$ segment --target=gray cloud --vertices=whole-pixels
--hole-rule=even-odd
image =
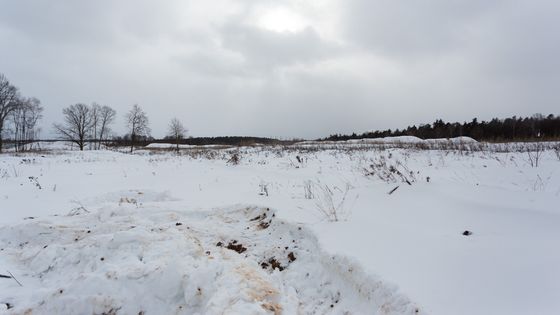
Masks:
[[[60,120],[62,108],[76,102],[97,102],[114,106],[121,117],[134,102],[144,107],[151,119],[154,135],[163,137],[167,123],[174,115],[183,119],[194,135],[245,134],[286,137],[316,137],[338,132],[348,132],[382,128],[399,128],[436,119],[467,120],[475,116],[485,119],[495,116],[526,115],[539,112],[559,114],[557,86],[560,80],[560,37],[557,31],[560,4],[550,1],[454,1],[324,0],[311,3],[296,0],[266,1],[217,0],[213,1],[98,1],[92,2],[23,0],[3,3],[0,13],[0,68],[26,95],[39,97],[45,105],[44,136],[51,135],[51,122]],[[121,132],[123,123],[118,119],[117,131]]]
[[[320,61],[336,51],[336,47],[324,42],[312,28],[308,27],[298,32],[290,32],[280,33],[243,25],[229,24],[223,28],[221,35],[223,47],[229,50],[240,53],[244,58],[247,64],[265,68],[273,68],[277,66],[285,66],[300,63],[304,64]]]
[[[471,27],[477,23],[477,19],[489,12],[499,5],[499,1],[451,1],[439,0],[417,1],[361,0],[350,0],[344,8],[344,17],[346,21],[343,26],[343,30],[348,38],[376,52],[390,55],[420,55],[430,58],[461,47],[464,43]]]

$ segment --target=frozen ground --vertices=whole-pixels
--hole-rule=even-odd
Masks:
[[[0,155],[0,274],[11,272],[23,286],[8,278],[0,278],[0,312],[43,314],[61,313],[74,314],[163,314],[258,314],[262,313],[403,314],[427,313],[432,314],[558,314],[560,307],[560,159],[554,150],[543,151],[537,167],[527,152],[479,152],[403,149],[345,149],[327,150],[260,147],[237,150],[185,150],[178,156],[169,151],[142,151],[132,155],[108,151],[57,151],[46,154]],[[240,157],[238,166],[233,163],[235,153]],[[338,222],[333,222],[333,208]]]

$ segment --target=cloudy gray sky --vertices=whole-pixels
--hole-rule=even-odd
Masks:
[[[165,136],[167,122],[175,116],[184,121],[193,136],[247,135],[314,138],[336,133],[405,127],[412,124],[433,122],[436,118],[455,121],[532,114],[538,112],[560,114],[560,2],[552,0],[235,0],[191,1],[108,0],[89,1],[0,0],[0,69],[25,95],[38,97],[44,105],[43,136],[51,135],[52,123],[61,119],[61,108],[77,102],[108,104],[118,111],[115,131],[123,133],[124,113],[136,102],[149,114],[154,137]]]

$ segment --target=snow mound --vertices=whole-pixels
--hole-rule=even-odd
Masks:
[[[147,145],[143,148],[150,149],[176,149],[177,145],[176,144],[164,143],[151,143]],[[207,145],[192,145],[180,144],[178,149],[182,149],[203,148],[218,148],[227,147],[230,145],[221,145],[217,144]]]
[[[304,141],[296,143],[299,145],[328,145],[347,144],[351,145],[360,144],[419,144],[426,143],[430,144],[449,143],[455,143],[459,144],[466,143],[475,143],[479,142],[472,138],[464,136],[460,137],[450,138],[426,139],[426,140],[413,136],[394,136],[396,137],[372,138],[352,139],[344,141],[336,142],[338,141]]]
[[[470,137],[462,136],[461,137],[449,138],[443,138],[429,139],[423,140],[429,143],[458,143],[456,144],[465,143],[475,143],[479,142]]]
[[[151,143],[147,145],[143,148],[152,149],[172,149],[176,148],[176,145],[175,144],[163,143]],[[179,147],[180,149],[191,148],[195,147],[196,146],[190,145],[186,145],[180,144]]]
[[[31,219],[20,225],[0,228],[3,260],[13,266],[12,272],[24,286],[20,287],[15,281],[2,280],[6,288],[0,302],[11,306],[7,313],[60,314],[325,314],[419,314],[419,309],[393,287],[372,276],[365,274],[359,266],[345,258],[327,255],[321,250],[315,237],[306,228],[277,219],[273,209],[258,207],[243,207],[205,212],[185,212],[141,208],[133,204],[123,203],[119,205],[106,206],[95,212],[42,219]]]
[[[461,137],[450,138],[450,141],[457,143],[477,143],[478,141],[470,137],[465,136],[461,136]]]
[[[428,139],[425,140],[414,136],[397,136],[393,137],[375,138],[354,139],[345,141],[348,143],[355,144],[382,144],[380,143],[389,144],[406,144],[429,143],[474,143],[479,142],[472,138],[464,136],[452,138],[448,138]]]
[[[362,139],[374,143],[420,143],[424,141],[424,140],[414,136],[396,136],[394,137],[387,137],[375,139]]]

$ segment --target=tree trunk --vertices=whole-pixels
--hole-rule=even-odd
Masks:
[[[133,134],[131,134],[131,144],[130,153],[133,153],[134,141],[135,135]]]
[[[2,152],[3,146],[3,139],[2,135],[3,129],[3,122],[4,121],[0,120],[0,153]]]
[[[21,133],[20,136],[21,142],[19,146],[19,150],[22,152],[24,152],[26,150],[25,145],[25,140],[26,129],[25,127],[26,121],[23,121],[23,123],[20,132]]]

